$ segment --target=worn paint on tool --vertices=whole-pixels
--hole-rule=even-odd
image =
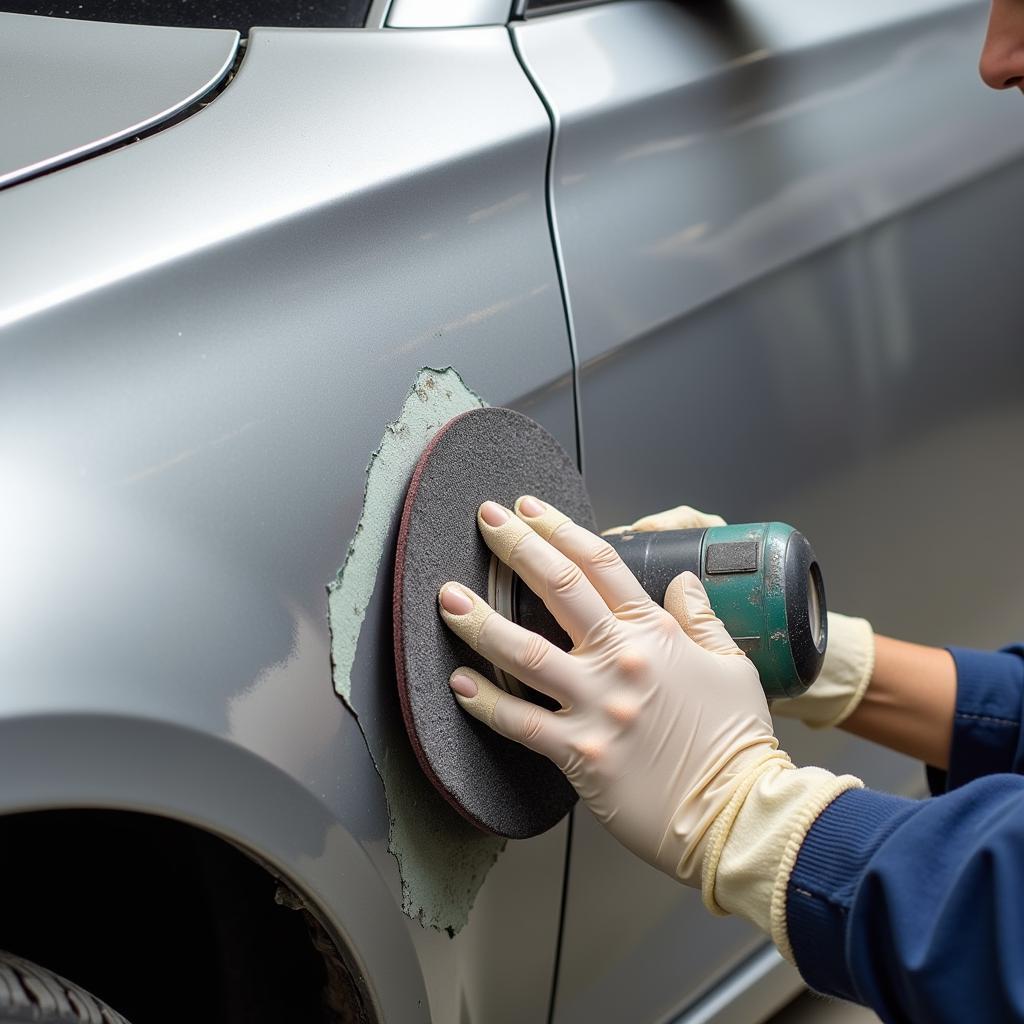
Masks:
[[[424,924],[454,934],[464,926],[479,888],[504,845],[504,840],[483,834],[464,820],[437,794],[418,766],[397,713],[371,726],[360,719],[360,694],[352,688],[352,672],[364,619],[378,585],[390,587],[390,580],[377,578],[386,548],[392,541],[411,474],[428,441],[453,416],[486,404],[463,381],[454,368],[420,370],[397,419],[388,425],[368,465],[362,512],[344,563],[328,590],[334,685],[337,692],[355,714],[384,787],[389,811],[389,849],[397,859],[402,885],[403,911]]]

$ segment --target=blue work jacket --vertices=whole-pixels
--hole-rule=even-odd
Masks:
[[[1024,735],[1021,728],[1024,693],[1024,644],[993,653],[951,648],[957,671],[957,700],[948,774],[929,770],[931,799],[913,800],[864,789],[843,793],[816,820],[800,849],[787,892],[787,924],[797,964],[807,984],[820,992],[868,1005],[885,1021],[936,1024],[1024,1021],[1024,773]]]

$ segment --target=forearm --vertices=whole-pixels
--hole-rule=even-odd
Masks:
[[[864,790],[844,793],[817,818],[801,846],[787,884],[787,928],[797,964],[807,984],[821,992],[868,1004],[886,1021],[983,1022],[1024,1021],[1024,996],[1015,952],[1024,938],[1024,918],[1019,909],[1024,873],[1019,852],[1024,836],[1024,778],[1003,774],[977,780],[951,794],[920,802]]]
[[[844,730],[940,768],[947,768],[956,701],[956,667],[948,651],[905,642],[876,635],[874,667],[870,682],[858,706],[839,726]]]

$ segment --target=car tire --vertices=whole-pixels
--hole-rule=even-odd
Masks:
[[[129,1024],[124,1017],[85,990],[45,968],[5,952],[0,952],[0,1024]]]

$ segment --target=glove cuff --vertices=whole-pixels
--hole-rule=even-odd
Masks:
[[[728,804],[711,827],[702,873],[702,896],[705,906],[718,916],[731,913],[744,917],[769,934],[783,956],[792,963],[794,958],[787,931],[786,902],[789,879],[805,836],[821,812],[843,791],[864,786],[860,780],[849,775],[838,777],[822,768],[796,768],[783,751],[753,767],[741,781]]]
[[[835,680],[848,691],[848,697],[829,720],[809,723],[813,728],[837,727],[854,712],[860,703],[870,683],[874,668],[875,654],[874,633],[870,622],[862,618],[853,618],[831,613],[829,623],[830,637],[834,629],[838,634],[838,643],[834,646],[830,643],[823,667],[823,673],[827,672],[830,678]]]
[[[761,776],[769,772],[774,773],[794,767],[787,752],[776,749],[757,760],[740,778],[727,804],[714,820],[709,828],[702,865],[701,880],[702,901],[707,909],[716,916],[728,916],[732,911],[721,906],[716,899],[715,887],[722,854],[740,812],[751,791]]]

